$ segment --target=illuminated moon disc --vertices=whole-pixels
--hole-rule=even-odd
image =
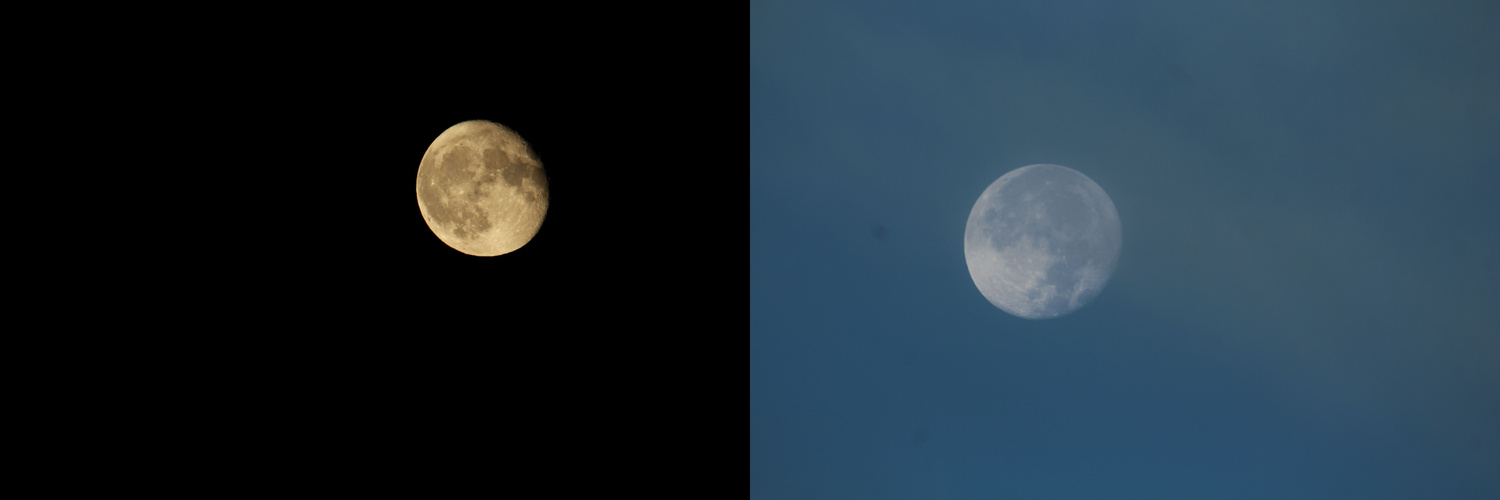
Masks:
[[[509,128],[487,121],[475,120],[460,123],[447,129],[434,140],[422,158],[416,178],[416,195],[423,218],[436,236],[447,245],[466,254],[478,256],[502,255],[519,249],[536,235],[545,217],[549,201],[548,182],[542,164],[524,140]]]
[[[1053,318],[1070,313],[1087,304],[1101,292],[1115,269],[1122,242],[1121,224],[1113,202],[1100,186],[1081,173],[1063,166],[1039,164],[1013,170],[992,183],[974,204],[965,227],[964,252],[971,278],[986,299],[1001,310],[1022,318],[1035,319]]]

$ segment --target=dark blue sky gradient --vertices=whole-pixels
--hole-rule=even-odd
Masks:
[[[760,1],[751,2],[750,103],[750,486],[752,498],[1500,498],[1500,177],[1500,8],[1488,2],[988,2]],[[1068,317],[1039,321],[1019,320],[988,304],[969,279],[961,242],[968,211],[985,187],[1009,170],[1036,163],[1062,164],[1088,175],[1111,195],[1122,219],[1124,243],[1115,277],[1093,303]]]

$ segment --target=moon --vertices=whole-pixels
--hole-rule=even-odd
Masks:
[[[1102,188],[1082,173],[1060,165],[1039,164],[1022,167],[1005,174],[988,186],[973,206],[965,227],[964,252],[970,276],[984,297],[993,305],[1010,314],[1029,319],[1044,319],[1066,315],[1086,305],[1101,292],[1115,269],[1122,242],[1121,224],[1114,204]]]
[[[448,246],[466,254],[477,256],[494,256],[510,253],[524,246],[538,233],[547,212],[549,201],[548,181],[543,166],[529,146],[519,135],[504,126],[484,120],[471,120],[454,125],[440,134],[426,150],[417,172],[416,193],[422,216],[433,233]]]

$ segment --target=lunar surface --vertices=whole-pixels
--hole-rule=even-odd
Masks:
[[[1041,164],[1023,167],[1005,174],[987,188],[973,206],[965,228],[964,251],[971,278],[986,299],[1001,310],[1023,318],[1044,319],[1068,314],[1087,304],[1101,292],[1115,269],[1122,241],[1121,224],[1114,205],[1103,189],[1083,174],[1063,166]]]
[[[547,211],[549,200],[548,182],[542,165],[525,141],[509,128],[488,121],[474,120],[453,125],[437,137],[424,154],[417,173],[416,191],[419,208],[428,226],[441,241],[460,252],[477,256],[496,256],[514,251],[526,244],[537,234]]]

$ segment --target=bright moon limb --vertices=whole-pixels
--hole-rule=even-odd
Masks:
[[[1081,173],[1063,166],[1039,164],[1019,168],[1000,177],[983,192],[971,210],[965,229],[964,252],[972,280],[986,299],[1001,310],[1023,318],[1042,319],[1066,315],[1086,305],[1103,289],[1115,269],[1122,241],[1121,224],[1113,202],[1100,186]]]
[[[449,128],[433,141],[422,158],[416,178],[416,193],[422,215],[428,226],[439,239],[452,248],[469,255],[492,256],[510,253],[525,245],[536,235],[545,217],[549,201],[548,181],[541,163],[529,146],[519,135],[504,126],[483,120],[461,122]]]

